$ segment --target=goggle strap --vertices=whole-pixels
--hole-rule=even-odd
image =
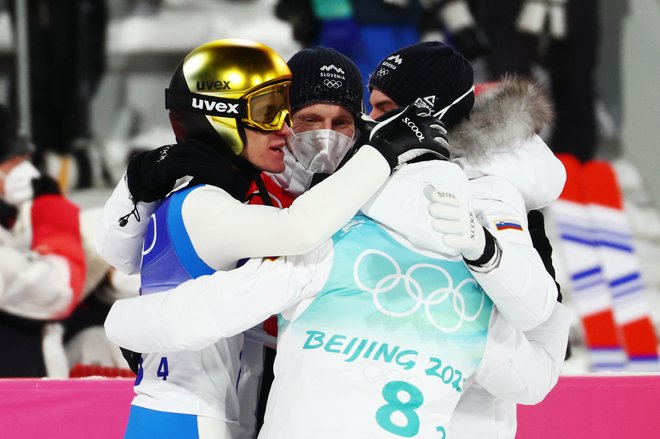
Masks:
[[[188,92],[184,92],[167,89],[165,91],[165,109],[190,111],[212,116],[233,118],[238,120],[247,118],[247,104],[244,100],[238,99],[228,99]]]
[[[473,84],[467,91],[456,99],[451,103],[442,109],[436,112],[433,116],[440,119],[448,112],[451,107],[459,102],[470,94],[475,90],[475,86]]]

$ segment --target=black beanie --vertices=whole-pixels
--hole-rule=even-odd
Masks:
[[[429,41],[420,43],[397,50],[381,61],[369,78],[369,89],[378,89],[401,107],[414,103],[420,107],[435,113],[443,109],[469,90],[473,86],[474,76],[472,67],[468,60],[450,46],[442,43]],[[450,108],[441,119],[449,128],[467,117],[474,104],[474,93],[470,93]]]
[[[17,121],[10,109],[4,105],[0,103],[0,162],[3,162],[14,157],[33,152],[33,145],[26,139],[18,134],[18,126]]]
[[[363,110],[363,88],[361,75],[356,65],[351,59],[331,48],[321,47],[303,49],[290,58],[288,65],[292,73],[290,100],[292,114],[307,106],[318,103],[336,104],[345,108],[354,116]]]

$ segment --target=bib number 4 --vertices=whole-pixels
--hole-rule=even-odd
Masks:
[[[161,378],[164,381],[166,381],[169,374],[168,360],[167,357],[161,357],[159,365],[156,372],[157,377]],[[137,386],[142,382],[144,376],[143,357],[141,356],[139,360],[138,367],[138,371],[136,375],[136,379],[134,385]]]
[[[158,367],[157,372],[157,376],[161,378],[162,378],[163,381],[166,381],[169,374],[169,371],[167,357],[161,357],[161,360]]]

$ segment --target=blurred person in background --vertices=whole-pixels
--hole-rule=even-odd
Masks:
[[[430,35],[443,37],[469,58],[477,57],[487,53],[489,46],[487,37],[474,20],[466,0],[279,0],[275,7],[275,16],[291,24],[294,39],[306,47],[319,45],[333,48],[351,58],[356,64],[363,78],[367,79],[373,68],[388,54],[400,48],[414,44]],[[364,103],[368,106],[368,100]]]
[[[30,92],[31,134],[36,146],[33,162],[39,167],[54,175],[62,187],[89,188],[100,170],[93,160],[93,142],[91,105],[106,69],[106,31],[108,19],[107,0],[73,0],[62,2],[55,0],[25,0],[27,39],[29,66],[29,78],[12,77],[11,86],[12,100],[18,101],[18,81],[27,81]],[[13,28],[17,28],[16,0],[10,0],[8,4],[11,13]],[[77,175],[77,181],[72,181],[72,175]]]
[[[227,39],[207,43],[190,52],[176,70],[166,95],[166,104],[178,143],[137,155],[129,163],[126,182],[122,180],[105,206],[96,234],[98,251],[112,264],[129,272],[141,271],[141,294],[158,293],[182,282],[221,269],[234,268],[240,259],[254,255],[300,253],[317,245],[337,231],[378,188],[396,166],[420,154],[444,149],[440,142],[429,135],[428,140],[420,142],[399,116],[380,124],[382,133],[363,146],[341,170],[300,197],[287,210],[274,208],[262,177],[262,171],[277,173],[284,171],[284,147],[290,131],[286,121],[289,110],[288,91],[291,74],[285,62],[268,47],[246,40]],[[239,359],[243,336],[224,338],[204,350],[173,353],[152,353],[138,359],[140,365],[135,388],[137,395],[133,403],[125,437],[205,437],[211,433],[221,437],[236,437],[238,417],[237,387]],[[435,132],[435,119],[406,113],[429,132]],[[245,205],[253,182],[266,206]],[[192,180],[165,198],[178,178],[192,176]]]
[[[2,225],[0,229],[0,341],[5,351],[5,359],[0,366],[0,376],[17,377],[68,376],[68,366],[63,348],[61,326],[53,322],[64,319],[79,302],[85,280],[86,265],[79,223],[79,208],[62,196],[56,182],[48,176],[42,174],[30,163],[31,144],[18,134],[17,122],[11,110],[0,104],[0,221]]]
[[[549,144],[554,152],[572,154],[583,162],[594,158],[597,144],[596,105],[596,80],[595,73],[598,57],[600,0],[554,0],[546,3],[533,0],[469,0],[475,20],[487,35],[490,42],[490,50],[486,58],[489,80],[497,80],[505,74],[514,74],[522,77],[535,78],[539,76],[535,67],[540,68],[546,74],[556,113],[556,118]]]

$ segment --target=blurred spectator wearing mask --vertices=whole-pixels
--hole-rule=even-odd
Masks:
[[[68,368],[62,342],[62,327],[55,322],[66,317],[78,303],[84,285],[86,265],[79,224],[79,208],[62,196],[56,182],[36,169],[29,160],[32,147],[28,141],[18,135],[17,122],[8,108],[0,104],[0,341],[6,360],[0,363],[0,377],[15,377],[67,376]]]

